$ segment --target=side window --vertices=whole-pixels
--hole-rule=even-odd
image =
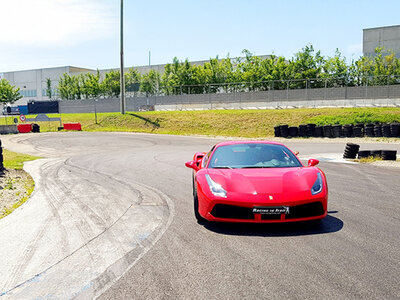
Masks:
[[[204,157],[202,161],[202,169],[203,167],[204,169],[207,164],[211,154],[213,151],[215,147],[215,144],[211,149]]]

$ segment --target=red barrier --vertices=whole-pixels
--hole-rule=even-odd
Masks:
[[[65,123],[63,124],[64,130],[75,130],[80,131],[82,130],[81,125],[80,123]]]
[[[32,131],[32,125],[28,123],[26,124],[19,124],[18,123],[17,128],[20,133],[28,133]]]

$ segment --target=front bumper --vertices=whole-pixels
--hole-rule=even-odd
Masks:
[[[303,221],[321,219],[327,215],[327,211],[324,207],[322,201],[314,201],[306,204],[290,205],[284,205],[289,207],[289,214],[263,214],[253,213],[253,207],[258,206],[257,204],[250,207],[246,207],[229,204],[215,204],[205,217],[208,221],[233,222],[260,223],[273,223]]]

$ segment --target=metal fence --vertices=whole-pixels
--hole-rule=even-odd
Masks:
[[[194,85],[170,87],[171,94],[166,94],[160,90],[153,95],[146,96],[145,94],[137,92],[127,92],[126,107],[127,111],[154,110],[207,109],[226,108],[241,108],[252,107],[265,108],[334,106],[386,106],[391,105],[400,106],[400,76],[377,76],[375,77],[361,77],[351,80],[344,78],[284,80],[247,83],[231,83],[203,85]],[[101,99],[69,100],[60,101],[60,113],[114,112],[120,111],[120,100],[116,98],[99,98]]]

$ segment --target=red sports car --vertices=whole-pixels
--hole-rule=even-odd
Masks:
[[[231,141],[217,144],[208,153],[200,152],[195,154],[193,161],[189,161],[185,165],[194,170],[193,179],[194,210],[196,219],[201,223],[206,220],[211,221],[234,222],[250,222],[267,223],[301,221],[323,219],[327,214],[328,189],[325,175],[319,168],[315,167],[320,161],[311,158],[306,167],[301,163],[296,154],[280,143],[265,141]]]

